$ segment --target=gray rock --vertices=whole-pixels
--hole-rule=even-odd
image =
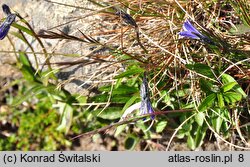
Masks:
[[[91,27],[94,27],[101,19],[98,15],[93,15],[71,22],[70,21],[83,16],[88,15],[91,11],[86,10],[47,2],[43,0],[1,0],[1,4],[5,3],[13,10],[17,12],[27,20],[35,31],[37,32],[42,29],[56,31],[61,30],[72,35],[80,36],[78,29],[80,29],[83,33],[90,34],[92,30]],[[90,88],[90,85],[84,83],[89,77],[94,75],[96,71],[95,69],[101,66],[98,64],[86,65],[88,66],[82,65],[74,66],[64,69],[60,72],[57,75],[61,81],[64,88],[73,93],[80,93],[87,94],[86,88]],[[77,57],[71,57],[63,56],[63,54],[78,54],[83,56],[90,53],[90,47],[84,43],[75,41],[52,39],[44,39],[43,41],[48,53],[57,53],[57,55],[53,55],[50,60],[52,62],[71,62],[80,59]],[[13,51],[13,48],[10,44],[9,40],[6,38],[0,42],[0,64],[12,64],[15,60],[14,54],[3,52],[4,51]],[[57,2],[94,9],[98,8],[85,0],[57,0]],[[9,36],[14,44],[17,52],[19,50],[27,52],[32,52],[30,48],[22,41],[10,34]],[[32,37],[26,34],[25,36],[36,52],[42,52],[42,49],[38,42]],[[40,68],[45,61],[45,58],[43,54],[37,54],[39,62]],[[33,54],[28,54],[30,60],[35,68],[35,60]],[[18,32],[13,26],[9,32]],[[3,18],[4,14],[0,10],[0,17]],[[19,24],[20,22],[18,18],[16,20]],[[56,64],[54,67],[57,68]],[[80,85],[84,84],[84,86]]]

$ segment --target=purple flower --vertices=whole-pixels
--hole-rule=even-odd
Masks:
[[[140,115],[151,114],[151,119],[154,119],[154,114],[153,116],[154,111],[152,107],[149,95],[149,91],[148,84],[146,76],[146,73],[144,73],[143,81],[140,89],[141,102],[140,111]]]
[[[194,39],[201,40],[201,41],[206,43],[213,44],[213,42],[206,36],[201,33],[193,26],[189,20],[187,20],[184,22],[183,29],[185,31],[180,32],[179,34],[180,36],[189,38]]]
[[[7,35],[11,25],[15,20],[16,15],[11,13],[9,8],[8,6],[4,4],[3,6],[2,4],[2,8],[4,12],[7,16],[5,20],[1,25],[0,28],[0,40],[4,39],[6,35]]]
[[[3,12],[7,15],[7,16],[11,14],[10,9],[6,4],[3,4],[2,7]]]

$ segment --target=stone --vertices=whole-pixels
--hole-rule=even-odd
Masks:
[[[44,1],[45,0],[1,0],[1,5],[5,3],[14,11],[18,12],[21,16],[25,18],[36,32],[38,32],[42,29],[58,32],[60,30],[72,35],[80,37],[81,35],[80,30],[88,35],[92,33],[92,27],[95,27],[101,19],[98,15],[93,15],[91,10],[86,10]],[[42,39],[44,45],[48,53],[56,53],[50,59],[50,63],[67,62],[72,62],[80,59],[84,59],[84,55],[91,53],[91,47],[84,43],[78,41],[74,41],[53,39]],[[96,67],[100,67],[100,64],[83,65],[79,64],[79,65],[69,67],[62,70],[57,74],[61,82],[65,89],[72,93],[80,93],[87,94],[88,85],[83,83],[96,73]],[[9,40],[6,38],[0,42],[0,62],[3,66],[15,63],[14,49]],[[11,27],[9,36],[13,43],[16,51],[32,52],[32,51],[27,44],[10,33],[13,32],[18,32],[16,28]],[[34,49],[38,58],[39,68],[41,68],[45,61],[45,56],[37,53],[44,53],[38,42],[32,37],[26,34],[25,36]],[[99,9],[87,0],[53,0],[56,2],[92,9]],[[27,54],[34,67],[36,68],[34,56],[33,54]],[[81,58],[77,57],[63,56],[66,54],[78,54],[82,56]],[[5,17],[2,11],[0,11],[0,18]],[[16,22],[23,25],[18,18],[16,18]],[[56,69],[58,65],[51,65]],[[83,18],[74,21],[77,18]],[[84,84],[84,86],[80,85]]]

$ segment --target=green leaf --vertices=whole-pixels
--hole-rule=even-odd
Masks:
[[[190,93],[190,89],[184,89],[182,90],[178,90],[174,92],[175,96],[179,97],[183,97],[189,95]]]
[[[87,96],[79,95],[81,96],[77,95],[74,95],[74,97],[75,97],[78,103],[87,103],[88,96],[87,98]],[[76,97],[77,97],[78,98],[76,98]]]
[[[232,26],[232,27],[229,31],[231,34],[236,35],[244,34],[248,32],[250,32],[250,27],[248,25],[242,24],[237,24],[239,25]]]
[[[224,109],[216,108],[215,108],[213,113],[212,114],[210,118],[212,125],[212,126],[215,131],[215,132],[220,133],[221,129],[222,123],[224,120]]]
[[[193,138],[189,133],[188,137],[187,142],[188,147],[193,150],[196,148],[195,143]]]
[[[21,64],[21,70],[23,75],[26,80],[31,81],[35,81],[36,79],[35,74],[34,76],[35,72],[35,71],[32,66],[26,54],[22,52],[20,52],[19,55],[19,60]]]
[[[136,95],[134,96],[133,96],[127,101],[122,110],[122,113],[124,113],[124,111],[130,107],[139,97]]]
[[[200,112],[204,111],[211,107],[213,104],[216,98],[216,94],[214,93],[211,94],[205,98],[205,101],[204,99],[198,108]]]
[[[225,84],[233,82],[236,82],[237,84],[236,86],[235,84],[234,90],[239,93],[244,97],[242,98],[246,98],[248,96],[246,94],[236,81],[233,77],[227,74],[223,74],[221,78],[222,78],[222,82]]]
[[[182,130],[183,129],[187,132],[191,131],[192,129],[192,123],[188,122],[186,123],[182,126]]]
[[[133,135],[128,135],[128,136],[125,140],[125,145],[124,143],[125,149],[129,150],[133,150],[137,144],[139,140],[138,137],[137,137]]]
[[[231,114],[228,110],[229,109],[224,108],[226,109],[223,109],[223,117],[224,115],[223,119],[226,121],[224,122],[232,122],[233,117],[232,119]]]
[[[240,93],[232,92],[227,92],[223,94],[224,98],[227,103],[232,104],[241,100],[242,99],[242,95]]]
[[[201,90],[208,94],[212,93],[213,85],[214,84],[210,81],[203,78],[202,77],[199,81]]]
[[[112,94],[115,95],[119,95],[126,94],[124,95],[131,94],[139,91],[138,90],[137,88],[125,85],[120,85],[120,86],[112,90]],[[110,92],[111,90],[111,86],[105,86],[98,89],[101,91]]]
[[[123,78],[118,78],[120,79],[117,79],[115,84],[114,89],[116,89],[122,85],[122,82]]]
[[[143,131],[144,135],[144,139],[151,139],[151,131],[147,130],[149,128],[147,124],[144,124],[146,123],[142,120],[140,120],[135,124],[136,126],[137,127]]]
[[[118,137],[121,132],[126,128],[127,124],[122,124],[124,125],[121,125],[116,128],[115,135],[113,136]]]
[[[34,36],[32,31],[29,29],[15,22],[11,25],[14,27],[32,36]]]
[[[201,146],[201,145],[203,142],[203,140],[206,134],[206,129],[201,126],[200,125],[196,131],[195,142],[195,146],[196,148],[200,146]]]
[[[225,106],[223,97],[224,96],[220,93],[217,94],[218,104],[219,108],[223,108]]]
[[[53,85],[45,86],[40,83],[38,83],[34,82],[36,83],[31,83],[31,85],[32,87],[21,96],[23,97],[18,98],[13,101],[12,105],[15,106],[19,105],[25,101],[33,97],[33,96],[37,96],[39,94],[44,93],[44,95],[42,96],[49,97],[53,97],[53,98],[57,96],[61,100],[61,95],[65,93],[64,92],[60,92],[55,88],[57,87]],[[50,96],[51,95],[53,96]]]
[[[208,77],[209,78],[213,79],[215,78],[213,72],[212,72],[210,67],[204,64],[198,63],[194,64],[187,64],[186,67],[191,70],[196,72],[197,73],[201,74]]]
[[[237,85],[237,82],[230,82],[228,83],[227,83],[221,87],[222,92],[226,92],[230,90],[236,85]]]
[[[122,111],[123,114],[125,110],[134,103],[137,98],[138,100],[138,96],[132,96],[126,103],[123,108]],[[126,125],[122,125],[118,126],[115,132],[115,137],[116,137],[125,129],[127,125],[125,124]]]
[[[161,121],[157,123],[156,127],[156,131],[157,133],[161,133],[165,128],[167,124],[167,121]]]
[[[127,102],[131,97],[132,96],[126,95],[113,95],[111,99],[111,102],[114,103],[122,103],[123,104]]]
[[[102,109],[98,109],[92,112],[91,113],[96,116],[103,119],[112,120],[120,118],[122,115],[122,111],[121,107],[108,107],[104,110]]]
[[[106,93],[104,94],[102,94],[96,95],[89,100],[92,102],[107,102],[108,100],[109,95]]]
[[[223,132],[223,134],[225,137],[229,137],[230,133],[231,135],[230,129],[230,125],[228,124],[231,124],[226,121],[223,121],[222,124],[221,128],[221,132]]]
[[[223,84],[231,83],[232,82],[236,82],[236,80],[231,76],[227,74],[224,74],[221,76]]]
[[[26,42],[22,35],[18,32],[8,32],[21,40],[26,43]]]
[[[190,133],[184,130],[185,129],[180,129],[178,132],[177,138],[180,139],[182,139],[188,134]]]
[[[215,117],[213,118],[212,119],[212,123],[214,130],[218,133],[220,133],[220,131],[223,120],[221,117]]]
[[[124,72],[114,77],[116,79],[127,77],[128,77],[132,76],[136,74],[140,74],[144,72],[144,69],[140,68],[136,66],[134,66],[130,69],[128,69]]]
[[[14,100],[12,104],[12,106],[17,106],[19,105],[28,99],[37,94],[41,92],[42,91],[43,91],[44,86],[40,84],[36,84],[26,92],[25,93],[22,97]]]
[[[195,120],[199,126],[202,126],[204,121],[205,115],[203,112],[198,112],[195,116]]]
[[[161,93],[161,97],[164,97],[162,101],[163,102],[166,104],[166,107],[172,107],[170,108],[174,109],[174,104],[173,106],[172,101],[174,101],[174,98],[170,96],[170,94],[166,92],[168,91],[162,91]]]
[[[60,131],[64,131],[65,133],[66,134],[67,134],[69,130],[72,123],[73,110],[72,106],[66,103],[59,103],[61,104],[60,111],[61,109],[60,113],[62,113],[61,123],[57,128],[56,130]]]

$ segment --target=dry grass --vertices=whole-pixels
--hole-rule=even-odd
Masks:
[[[71,4],[56,3],[52,1],[46,1],[71,8],[76,8],[89,11],[81,16],[73,16],[70,21],[40,32],[36,34],[38,38],[55,39],[64,40],[66,45],[72,41],[82,43],[89,52],[85,54],[77,54],[77,58],[72,58],[72,62],[58,62],[48,61],[51,57],[62,54],[57,52],[47,54],[46,65],[51,65],[52,69],[51,73],[76,66],[89,66],[90,69],[95,69],[90,74],[84,75],[75,75],[71,76],[66,80],[59,83],[58,88],[62,87],[73,80],[84,78],[84,82],[78,87],[90,86],[86,88],[90,91],[97,87],[108,84],[112,86],[107,101],[103,103],[93,102],[75,105],[85,106],[86,110],[93,109],[102,108],[101,112],[112,105],[112,91],[116,88],[117,80],[113,78],[123,72],[131,65],[135,65],[147,71],[150,75],[149,79],[152,100],[157,107],[157,110],[162,111],[170,108],[168,104],[161,101],[170,94],[182,90],[186,90],[187,85],[189,86],[188,91],[183,97],[178,95],[175,100],[178,104],[178,109],[184,108],[186,104],[193,104],[192,108],[195,112],[187,116],[185,120],[177,125],[167,127],[166,130],[173,132],[171,136],[164,138],[164,135],[160,136],[161,141],[157,139],[156,143],[152,140],[148,140],[145,149],[150,145],[154,149],[167,150],[171,149],[171,142],[177,138],[178,131],[198,113],[198,108],[206,96],[200,86],[200,79],[202,78],[213,81],[217,85],[222,86],[221,76],[225,73],[230,74],[239,84],[248,96],[248,97],[237,104],[244,109],[233,108],[229,108],[231,119],[228,121],[224,116],[220,116],[228,122],[231,136],[220,134],[212,127],[207,119],[210,116],[208,111],[205,112],[206,116],[205,122],[209,131],[214,137],[214,139],[209,138],[208,133],[206,141],[214,140],[220,142],[222,141],[232,148],[241,149],[249,149],[248,133],[249,117],[249,100],[250,78],[249,61],[250,45],[249,28],[243,33],[230,33],[234,29],[240,29],[239,25],[242,25],[244,16],[246,24],[249,18],[243,13],[249,10],[249,6],[242,7],[242,4],[247,1],[239,1],[236,7],[229,1],[207,1],[203,0],[197,1],[169,0],[107,0],[101,1],[89,0],[91,3],[96,4],[96,9],[91,9],[87,6],[75,6]],[[212,38],[217,45],[211,46],[195,40],[181,39],[178,34],[182,29],[183,22],[187,19],[191,20],[200,31]],[[66,33],[61,30],[63,26],[77,22],[84,22],[84,18],[94,15],[96,19],[89,23],[90,30],[82,32],[81,27],[70,34]],[[205,64],[210,67],[216,79],[210,78],[205,75],[201,74],[189,69],[186,65],[197,63]],[[243,16],[240,15],[236,9],[242,10]],[[168,118],[169,123],[177,120]],[[163,144],[164,140],[168,140],[167,144]],[[218,68],[221,73],[217,74]],[[162,94],[164,90],[167,94]]]
[[[240,59],[230,56],[237,50],[245,55],[249,53],[249,35],[245,34],[237,35],[232,35],[229,31],[243,22],[232,6],[227,3],[221,1],[217,2],[213,1],[194,1],[162,0],[157,1],[151,0],[126,0],[122,1],[116,0],[107,0],[105,1],[94,1],[99,4],[99,10],[91,12],[101,18],[96,22],[91,23],[92,28],[89,34],[82,34],[79,39],[85,38],[91,46],[95,45],[96,49],[87,55],[83,55],[80,59],[87,58],[87,62],[93,63],[105,61],[104,66],[96,69],[96,72],[88,78],[84,84],[88,82],[92,85],[96,83],[110,83],[115,84],[113,77],[124,70],[124,66],[135,63],[153,74],[150,81],[152,94],[155,100],[164,98],[161,93],[161,90],[168,90],[168,94],[176,90],[181,90],[185,84],[190,83],[190,89],[189,96],[185,98],[187,103],[194,103],[196,110],[201,102],[204,94],[199,87],[199,78],[202,77],[207,78],[207,77],[188,70],[184,65],[196,62],[206,64],[212,68],[217,68],[218,61],[223,64],[224,72],[218,77],[216,82],[220,83],[220,76],[224,73],[228,73],[237,78],[248,94],[249,88],[249,81],[250,75],[249,68],[246,64],[249,60],[248,56]],[[183,22],[187,19],[191,20],[202,31],[218,40],[219,44],[218,49],[221,54],[216,53],[208,47],[200,42],[180,39],[178,33],[181,31]],[[246,145],[249,145],[242,134],[237,121],[240,116],[235,112],[235,122],[231,122],[240,136],[240,140]],[[116,9],[121,9],[133,17],[135,23],[129,21],[115,14]],[[209,128],[215,135],[217,139],[241,149],[246,149],[229,142],[222,137],[210,127]],[[185,122],[183,122],[174,132],[165,150],[168,150],[172,140]],[[102,52],[97,50],[108,47],[109,52]],[[118,51],[129,58],[123,59],[121,54],[113,54]],[[110,105],[111,95],[104,108]],[[88,40],[88,38],[100,40]],[[193,114],[186,121],[194,116]],[[180,102],[184,99],[178,99]],[[168,106],[162,106],[163,109]],[[74,76],[76,78],[82,76]],[[101,80],[99,76],[103,77]]]

